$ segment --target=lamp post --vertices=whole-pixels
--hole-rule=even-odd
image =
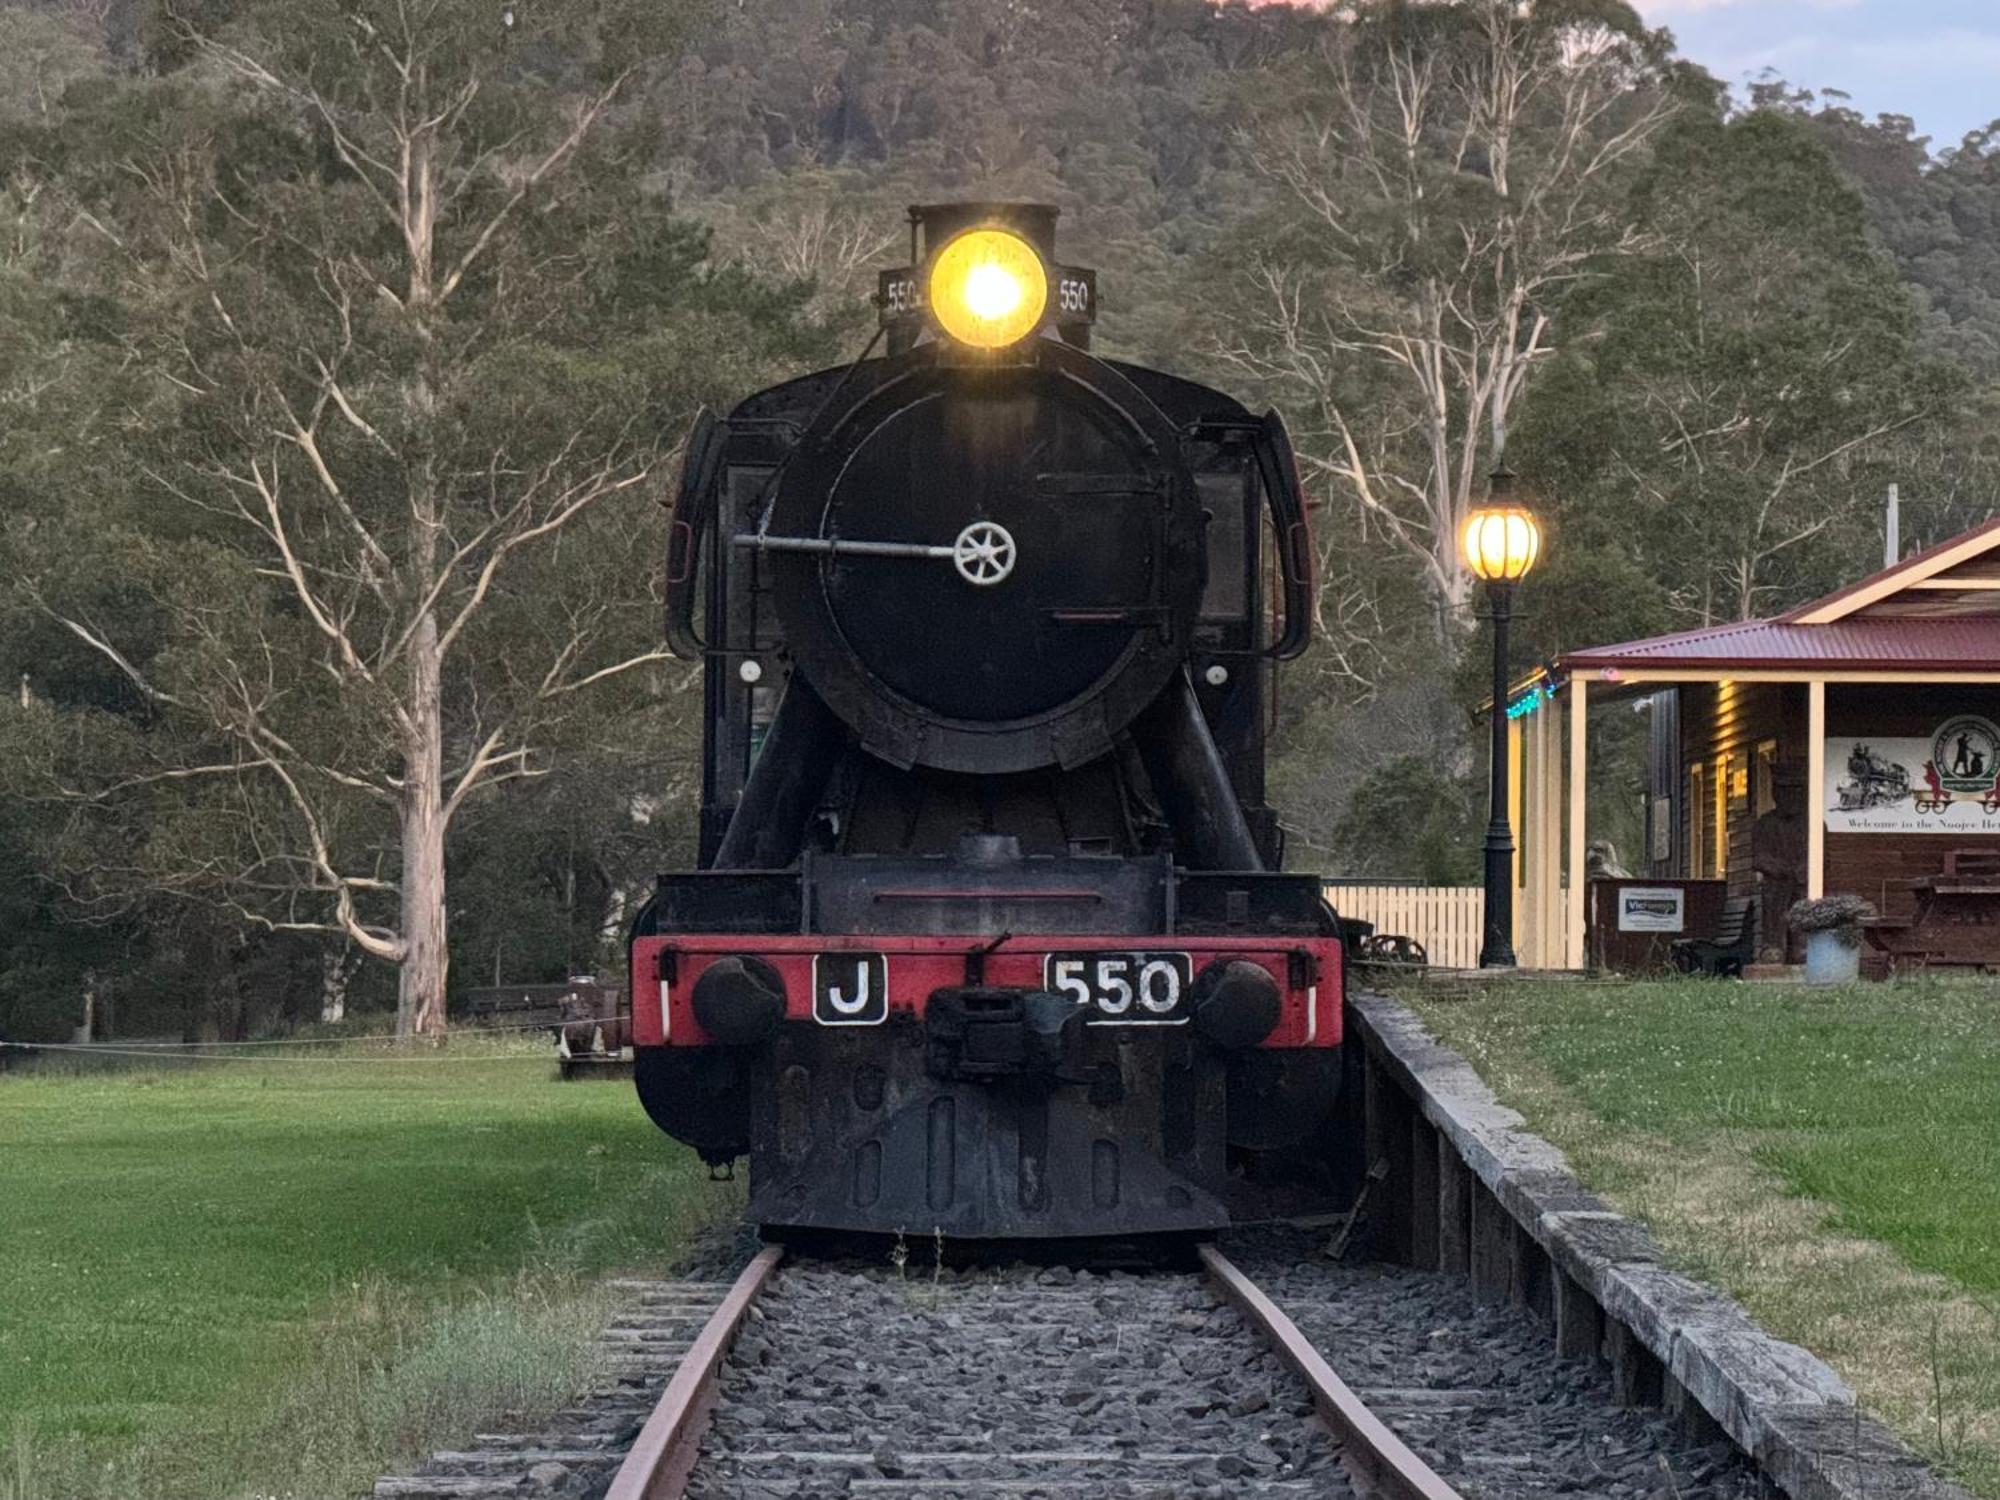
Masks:
[[[1487,501],[1468,512],[1460,533],[1461,554],[1468,569],[1486,583],[1493,634],[1490,809],[1484,849],[1484,931],[1480,959],[1481,968],[1512,968],[1516,962],[1512,945],[1514,840],[1509,819],[1508,706],[1508,634],[1514,585],[1535,565],[1540,549],[1540,527],[1531,512],[1513,500],[1514,474],[1503,464],[1490,475]]]

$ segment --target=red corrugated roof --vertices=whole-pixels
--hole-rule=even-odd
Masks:
[[[1800,669],[1802,677],[1812,669],[1902,672],[1983,672],[2000,670],[2000,615],[1877,615],[1870,610],[1882,600],[1911,592],[1918,583],[2000,548],[2000,515],[1834,593],[1768,620],[1744,621],[1567,653],[1557,658],[1560,671],[1687,667],[1707,670]],[[1818,614],[1820,623],[1804,623]]]
[[[1807,666],[1829,669],[1974,671],[2000,669],[2000,617],[1959,619],[1853,618],[1817,626],[1758,620],[1728,624],[1564,654],[1558,659],[1561,669],[1594,670],[1607,667],[1677,666],[1715,668]]]
[[[1796,607],[1776,617],[1775,623],[1786,624],[1853,596],[1897,575],[1926,576],[1931,570],[1925,566],[1941,555],[1981,538],[2000,533],[2000,516],[1995,516],[1984,523],[1918,552],[1834,592]]]

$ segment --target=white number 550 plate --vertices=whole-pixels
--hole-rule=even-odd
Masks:
[[[1045,962],[1044,986],[1089,1008],[1088,1022],[1179,1024],[1189,1019],[1184,1003],[1192,978],[1192,962],[1185,952],[1094,951],[1050,953]]]

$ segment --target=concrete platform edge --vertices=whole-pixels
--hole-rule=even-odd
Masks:
[[[1614,1212],[1579,1182],[1560,1151],[1528,1130],[1518,1112],[1500,1102],[1467,1060],[1432,1037],[1415,1014],[1387,996],[1357,991],[1348,998],[1350,1037],[1365,1050],[1369,1162],[1388,1161],[1387,1200],[1375,1208],[1387,1254],[1437,1269],[1464,1271],[1495,1298],[1505,1295],[1554,1320],[1559,1348],[1569,1354],[1593,1353],[1611,1362],[1614,1385],[1629,1399],[1703,1415],[1794,1500],[1971,1500],[1966,1491],[1939,1477],[1880,1423],[1858,1411],[1852,1391],[1829,1366],[1808,1351],[1762,1332],[1734,1299],[1665,1267],[1662,1252],[1643,1226]],[[1464,1171],[1395,1172],[1430,1151],[1450,1152]],[[1408,1190],[1411,1180],[1433,1186],[1435,1203]]]

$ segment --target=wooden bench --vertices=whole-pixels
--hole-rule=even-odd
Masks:
[[[1697,973],[1741,978],[1745,967],[1755,959],[1756,901],[1754,897],[1738,897],[1725,900],[1716,930],[1711,937],[1680,939],[1670,945],[1669,956],[1674,968],[1685,975]]]
[[[1902,918],[1878,917],[1864,924],[1866,939],[1898,969],[1955,968],[1978,970],[2000,969],[2000,851],[1990,848],[1960,848],[1945,852],[1941,872],[1909,881],[1915,900],[1915,913]]]
[[[2000,850],[1978,849],[1958,849],[1946,852],[1940,875],[1915,880],[1911,884],[1920,889],[1927,888],[1933,892],[1972,895],[2000,895]]]

